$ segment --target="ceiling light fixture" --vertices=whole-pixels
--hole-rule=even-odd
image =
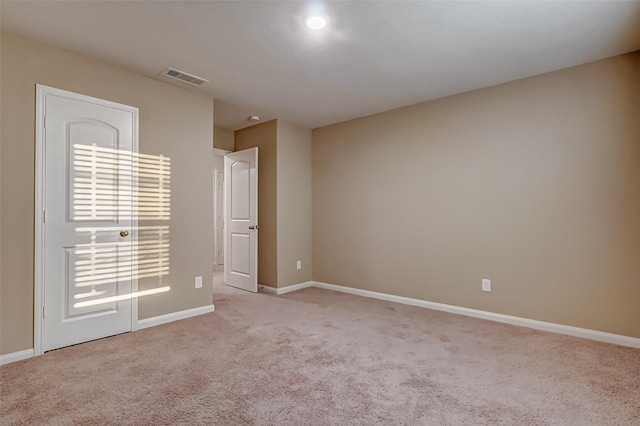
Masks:
[[[306,19],[306,25],[310,28],[315,30],[319,30],[323,28],[327,25],[327,21],[324,17],[320,16],[311,16]]]
[[[259,121],[260,119],[261,118],[257,115],[252,115],[248,117],[248,120],[253,121]]]

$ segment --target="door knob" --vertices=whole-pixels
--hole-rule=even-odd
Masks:
[[[121,232],[120,230],[120,236],[123,237],[127,237],[129,234],[130,233],[126,230],[122,230]]]
[[[249,226],[248,229],[252,230],[255,229],[255,226],[251,225],[253,226]]]

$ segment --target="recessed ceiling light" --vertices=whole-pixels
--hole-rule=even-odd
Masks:
[[[306,23],[307,26],[312,29],[317,30],[324,28],[327,24],[327,20],[324,17],[320,16],[311,16],[307,18]]]

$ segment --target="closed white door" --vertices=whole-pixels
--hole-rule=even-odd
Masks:
[[[55,89],[39,86],[39,97],[44,104],[44,240],[43,285],[44,289],[43,326],[43,351],[49,350],[116,334],[132,330],[132,263],[135,233],[132,228],[135,218],[134,199],[134,149],[137,145],[137,130],[138,110],[134,108]]]
[[[251,148],[245,150],[227,154],[225,160],[225,283],[231,286],[254,292],[257,292],[258,224],[257,220],[258,206],[258,148]]]

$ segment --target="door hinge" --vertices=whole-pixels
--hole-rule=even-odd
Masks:
[[[46,210],[43,210],[43,223],[46,223]]]
[[[45,318],[45,307],[43,304],[42,311],[42,317]]]

